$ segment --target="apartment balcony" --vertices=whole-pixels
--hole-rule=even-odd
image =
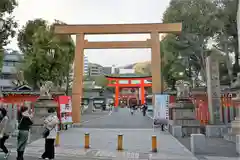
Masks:
[[[19,54],[5,54],[4,57],[4,61],[14,61],[18,62],[22,60],[23,59],[23,55]]]
[[[6,79],[0,79],[0,87],[14,87],[14,84],[11,82],[14,80]]]
[[[15,66],[3,66],[2,69],[2,73],[6,73],[13,74],[17,73],[17,70]]]

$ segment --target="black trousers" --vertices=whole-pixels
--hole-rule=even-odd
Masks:
[[[164,124],[161,124],[161,131],[164,131]]]
[[[54,159],[55,155],[55,149],[54,145],[55,139],[47,139],[46,137],[45,142],[45,151],[42,155],[42,158],[45,159],[45,158]]]
[[[6,140],[10,137],[8,135],[4,135],[0,140],[0,147],[5,154],[9,153],[8,152],[8,150],[5,145]]]

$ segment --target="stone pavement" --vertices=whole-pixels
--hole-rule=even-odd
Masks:
[[[83,114],[81,118],[82,118],[82,123],[87,123],[93,120],[96,120],[108,115],[109,115],[110,112],[108,111],[103,111],[97,110],[96,112]],[[11,149],[16,149],[17,138],[15,137],[10,137],[6,142],[6,146],[7,146]],[[35,134],[31,134],[30,142],[32,142],[42,137],[41,133],[33,133]]]
[[[177,140],[168,133],[166,132],[162,132],[158,129],[152,129],[152,122],[151,118],[142,116],[142,112],[137,112],[133,115],[130,114],[128,109],[121,109],[117,112],[112,112],[112,114],[101,113],[97,113],[95,119],[93,115],[89,120],[85,119],[85,123],[82,124],[82,128],[73,128],[61,133],[61,142],[60,146],[56,148],[56,159],[64,160],[92,160],[101,159],[110,160],[117,159],[121,160],[128,159],[150,159],[167,160],[165,159],[179,160],[183,159],[188,160],[236,160],[236,157],[218,157],[210,155],[197,155],[197,158],[185,147]],[[43,151],[44,143],[44,139],[39,139],[28,145],[26,152],[26,160],[32,160],[40,156]],[[124,142],[123,143],[124,151],[120,152],[116,151],[117,143],[117,136],[120,133],[124,135]],[[151,135],[157,135],[158,147],[158,153],[151,153]],[[84,133],[90,133],[90,141],[91,149],[85,150],[84,147]],[[14,156],[15,149],[12,149],[12,156],[9,160],[15,159],[15,154]]]
[[[240,158],[238,157],[228,157],[214,156],[197,156],[198,160],[239,160]]]
[[[61,159],[62,157],[66,157],[66,160],[69,158],[74,160],[75,158],[82,159],[101,159],[110,160],[117,159],[121,160],[128,159],[153,159],[164,160],[168,159],[177,160],[196,160],[196,159],[189,150],[188,150],[182,145],[173,137],[167,132],[162,132],[158,129],[152,129],[152,120],[146,116],[144,117],[141,112],[137,111],[132,115],[130,114],[128,109],[119,109],[118,112],[114,112],[114,111],[110,114],[82,124],[82,128],[72,128],[60,134],[60,146],[56,148],[56,159]],[[29,144],[26,150],[26,155],[34,157],[38,157],[43,151],[44,143],[44,139],[40,139]],[[151,136],[156,134],[158,145],[158,153],[151,153]],[[123,134],[123,145],[124,151],[120,152],[116,151],[117,143],[117,134]],[[84,149],[84,135],[86,132],[90,133],[90,144],[91,148],[87,150]]]
[[[61,146],[56,148],[56,157],[64,157],[62,156],[70,157],[88,158],[109,159],[143,159],[158,159],[187,160],[197,160],[192,154],[189,150],[188,150],[182,145],[173,137],[169,134],[158,130],[148,129],[109,129],[87,128],[74,128],[62,133],[61,134]],[[40,139],[28,145],[26,152],[27,155],[31,155],[36,157],[43,152],[44,140]],[[124,134],[124,141],[123,143],[124,151],[119,153],[116,149],[117,143],[117,137],[118,133]],[[158,153],[151,153],[151,135],[157,135],[158,147]],[[91,149],[87,150],[83,149],[84,141],[84,133],[86,132],[90,133],[90,139]]]
[[[201,160],[212,160],[217,159],[222,160],[223,159],[229,160],[233,159],[234,160],[238,158],[239,156],[236,152],[236,144],[232,142],[227,141],[222,138],[206,138],[206,147],[204,151],[204,153],[196,153],[196,156]],[[184,146],[190,150],[190,138],[188,137],[184,137],[182,138],[178,138],[179,142],[181,142]]]
[[[139,110],[134,113],[134,115],[131,115],[128,108],[119,108],[117,112],[113,111],[109,116],[105,116],[96,120],[91,121],[87,123],[83,123],[82,127],[85,128],[121,128],[130,129],[134,128],[139,129],[143,128],[148,129],[152,128],[152,121],[149,117],[145,116],[145,118]]]
[[[94,120],[100,118],[109,114],[111,112],[107,111],[96,110],[95,112],[87,113],[83,113],[81,117],[82,122],[85,122],[83,123],[90,121],[90,120]]]

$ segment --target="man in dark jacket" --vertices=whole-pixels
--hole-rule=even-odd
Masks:
[[[143,116],[147,115],[146,114],[146,110],[147,112],[148,107],[146,103],[144,103],[142,108]]]

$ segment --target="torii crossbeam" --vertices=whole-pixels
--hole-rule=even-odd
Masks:
[[[82,94],[83,82],[83,65],[84,49],[98,49],[121,48],[151,48],[151,59],[152,81],[152,88],[153,94],[162,93],[161,65],[160,40],[159,33],[177,33],[181,32],[182,28],[182,23],[171,23],[167,24],[155,23],[151,23],[149,24],[112,24],[90,25],[55,25],[55,34],[61,34],[76,35],[76,44],[74,62],[74,77],[72,89],[72,113],[73,123],[77,124],[80,123],[81,114],[80,110]],[[139,41],[109,42],[89,42],[84,39],[86,34],[151,34],[151,39],[144,41]]]

